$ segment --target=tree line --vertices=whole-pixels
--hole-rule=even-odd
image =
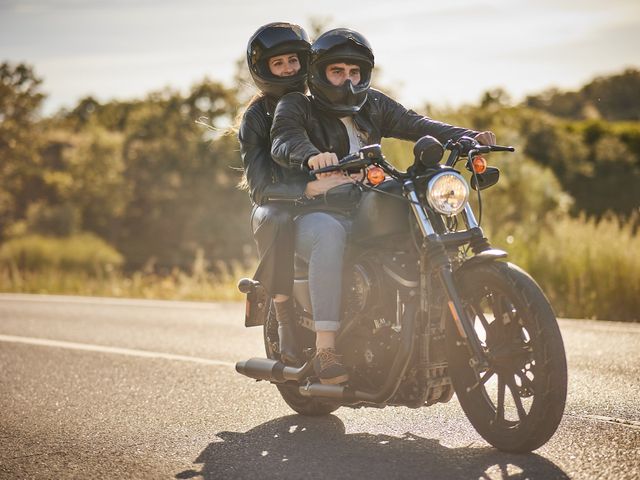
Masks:
[[[29,234],[65,237],[78,232],[91,232],[105,240],[124,256],[126,269],[189,267],[200,249],[210,262],[246,261],[254,250],[249,225],[250,204],[247,194],[236,187],[241,175],[241,162],[236,136],[229,132],[243,106],[246,96],[239,85],[233,88],[205,78],[187,92],[165,89],[135,100],[100,102],[88,96],[72,107],[48,116],[42,116],[42,80],[30,65],[3,63],[0,67],[0,242]],[[478,129],[494,129],[504,143],[513,143],[521,152],[554,178],[543,183],[557,185],[571,214],[597,218],[610,211],[621,217],[630,217],[640,204],[640,97],[640,71],[629,69],[620,74],[595,79],[577,92],[549,91],[527,97],[520,105],[511,103],[504,91],[487,92],[478,104],[447,111],[431,111],[434,117]],[[527,199],[527,182],[512,186],[511,194]],[[544,184],[530,195],[544,195]],[[515,212],[513,222],[526,221]],[[207,128],[195,122],[206,117]],[[550,208],[543,201],[538,208]]]

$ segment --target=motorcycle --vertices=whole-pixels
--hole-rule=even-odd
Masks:
[[[302,415],[325,415],[340,407],[403,406],[418,408],[452,400],[454,392],[469,422],[486,441],[503,452],[529,452],[545,444],[555,432],[563,415],[567,389],[567,369],[563,342],[554,312],[538,284],[524,270],[504,260],[508,253],[491,247],[469,203],[470,188],[477,191],[481,210],[481,191],[499,182],[499,169],[488,166],[483,153],[514,151],[512,147],[481,145],[468,136],[442,145],[434,137],[425,136],[414,145],[414,163],[403,173],[386,160],[379,145],[370,145],[341,160],[338,165],[318,169],[312,173],[366,169],[374,185],[360,184],[363,192],[353,218],[353,228],[345,258],[341,325],[335,342],[350,376],[348,385],[325,385],[315,379],[312,364],[315,341],[306,267],[297,263],[293,293],[295,301],[297,343],[307,362],[300,366],[286,365],[279,360],[277,326],[274,311],[261,284],[249,279],[240,280],[239,289],[248,295],[247,324],[262,324],[267,358],[254,358],[236,363],[236,370],[247,377],[274,382],[287,405]],[[469,183],[455,167],[461,159],[471,174]],[[446,149],[450,153],[445,163],[440,163]]]

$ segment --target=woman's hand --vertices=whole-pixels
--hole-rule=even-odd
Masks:
[[[321,178],[308,182],[304,192],[305,196],[310,198],[324,194],[328,190],[336,186],[347,183],[354,183],[353,179],[338,172],[340,174]]]

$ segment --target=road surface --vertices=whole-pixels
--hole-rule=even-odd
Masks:
[[[543,447],[528,455],[504,454],[490,447],[471,427],[455,400],[429,408],[341,409],[322,419],[296,416],[279,397],[275,388],[264,382],[255,382],[234,372],[235,361],[263,355],[260,330],[243,328],[243,305],[235,303],[200,303],[0,294],[0,478],[161,479],[285,478],[484,479],[640,479],[640,324],[568,320],[560,321],[569,363],[569,391],[565,416],[555,436]]]

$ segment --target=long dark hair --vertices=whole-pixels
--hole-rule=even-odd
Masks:
[[[249,100],[245,107],[240,110],[236,118],[232,129],[237,137],[245,112],[251,107],[261,101],[265,101],[268,112],[272,114],[277,104],[277,100],[267,96],[262,92],[258,92]],[[236,186],[241,190],[249,190],[249,186],[246,174],[246,170],[243,168],[242,178]]]

